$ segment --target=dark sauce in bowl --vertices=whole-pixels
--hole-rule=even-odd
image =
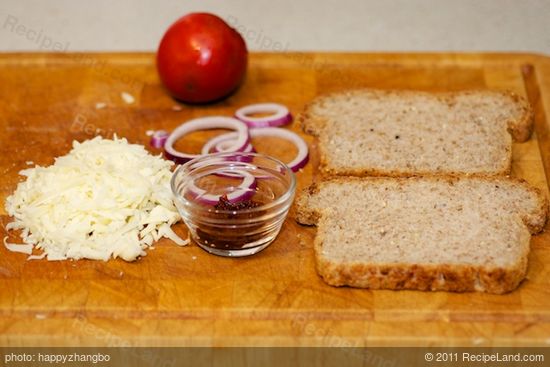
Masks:
[[[200,225],[197,229],[197,234],[201,240],[211,248],[224,249],[228,250],[235,249],[239,249],[248,244],[262,239],[264,234],[260,229],[265,225],[261,223],[255,223],[244,228],[221,228],[218,226]],[[217,203],[213,206],[216,211],[212,212],[210,216],[217,219],[252,219],[263,216],[266,211],[259,211],[243,213],[240,211],[256,208],[265,204],[263,202],[252,200],[244,200],[232,203],[228,200],[227,195],[222,195]],[[258,235],[250,235],[254,232],[258,232]]]

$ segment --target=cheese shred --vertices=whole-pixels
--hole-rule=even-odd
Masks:
[[[15,219],[5,227],[9,230],[20,229],[23,245],[8,243],[4,238],[4,244],[9,250],[31,254],[33,248],[41,250],[48,260],[81,259],[107,260],[119,257],[129,262],[146,254],[145,250],[161,237],[167,237],[181,246],[188,244],[189,240],[182,240],[169,227],[181,219],[173,203],[169,185],[172,163],[157,156],[150,155],[142,145],[130,144],[123,138],[105,139],[99,137],[81,143],[73,141],[73,148],[67,155],[57,158],[52,166],[44,167],[39,166],[21,171],[26,180],[20,183],[14,193],[6,199],[6,211]],[[33,255],[28,259],[38,259],[42,255]]]

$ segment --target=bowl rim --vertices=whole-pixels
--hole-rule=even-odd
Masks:
[[[295,193],[297,183],[296,176],[290,167],[280,160],[267,154],[252,152],[219,152],[199,156],[183,164],[178,165],[174,171],[170,180],[170,186],[174,200],[178,201],[185,206],[189,205],[200,212],[207,213],[222,214],[246,214],[268,210],[278,206],[292,199]],[[211,209],[186,199],[176,191],[176,180],[179,174],[190,166],[203,160],[236,156],[247,157],[256,157],[268,159],[281,166],[289,173],[290,181],[290,185],[281,196],[270,202],[250,209],[232,210],[227,210]],[[230,161],[225,161],[230,165],[234,165],[241,162],[228,160]],[[235,218],[235,220],[242,220],[242,218]],[[289,204],[289,209],[292,202],[292,200]],[[232,220],[230,218],[225,220]]]

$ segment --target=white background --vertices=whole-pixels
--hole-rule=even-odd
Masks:
[[[291,50],[385,51],[516,51],[550,53],[550,0],[341,0],[337,1],[321,0],[135,0],[0,0],[0,51],[27,50],[49,50],[50,46],[46,47],[31,36],[37,34],[63,44],[70,50],[114,51],[155,50],[164,30],[178,17],[191,11],[206,11],[216,13],[248,32],[247,42],[249,49],[270,51],[276,47]],[[24,26],[28,33],[18,35],[7,23],[8,18]]]

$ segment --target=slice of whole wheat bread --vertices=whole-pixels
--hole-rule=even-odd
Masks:
[[[484,90],[443,93],[432,93],[416,91],[386,91],[370,89],[364,89],[330,94],[318,97],[308,104],[300,117],[304,131],[318,137],[321,166],[321,171],[328,175],[352,175],[401,176],[441,174],[454,175],[474,174],[483,175],[494,175],[509,174],[511,166],[512,139],[519,142],[528,140],[533,128],[533,113],[526,100],[512,93]]]
[[[541,230],[546,222],[548,204],[545,197],[538,191],[522,181],[508,178],[446,178],[442,177],[384,178],[371,177],[367,178],[334,178],[314,185],[300,194],[297,200],[297,220],[304,224],[317,224],[318,228],[314,244],[317,269],[322,278],[330,285],[339,286],[345,285],[373,289],[405,289],[459,291],[483,291],[491,293],[504,293],[515,289],[526,274],[530,235]]]

